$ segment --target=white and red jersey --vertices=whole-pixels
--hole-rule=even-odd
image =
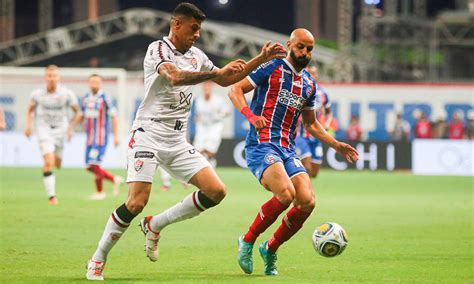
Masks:
[[[225,100],[221,97],[213,95],[208,100],[204,99],[204,95],[197,98],[195,102],[195,115],[197,116],[196,125],[204,127],[212,127],[216,125],[223,124],[223,120],[226,115],[230,113],[229,107]]]
[[[68,122],[68,108],[74,105],[78,105],[78,101],[74,93],[65,87],[59,84],[54,93],[49,93],[46,86],[37,89],[32,92],[30,102],[35,108],[34,119],[36,127],[41,127],[62,128],[67,126]]]
[[[203,51],[193,46],[188,51],[183,54],[177,50],[168,37],[164,37],[162,40],[158,40],[150,44],[146,53],[144,60],[144,74],[145,96],[139,107],[133,124],[132,129],[136,129],[142,127],[154,127],[163,139],[167,141],[186,140],[186,130],[188,117],[192,106],[194,85],[178,86],[172,86],[166,79],[159,75],[159,67],[163,64],[173,64],[180,70],[193,72],[206,71],[211,71],[216,68]]]

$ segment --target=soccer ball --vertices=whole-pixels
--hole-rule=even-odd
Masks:
[[[347,234],[343,228],[339,224],[330,222],[326,222],[318,226],[314,232],[312,237],[312,241],[314,249],[321,255],[325,257],[333,257],[338,255],[342,253],[345,249],[348,243],[348,238]]]

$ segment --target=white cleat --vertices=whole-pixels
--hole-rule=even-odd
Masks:
[[[148,216],[144,218],[143,218],[140,223],[140,227],[145,236],[145,250],[148,258],[153,262],[157,261],[159,256],[158,243],[160,236],[159,232],[157,233],[151,231],[149,223],[152,217],[153,216]]]
[[[95,192],[94,194],[90,196],[90,199],[93,200],[102,200],[106,198],[106,196],[105,192]]]
[[[123,182],[124,184],[124,178],[120,176],[116,175],[115,177],[114,175],[113,190],[113,194],[114,196],[118,196],[120,192],[120,186]]]
[[[103,271],[106,263],[102,262],[95,261],[91,259],[91,260],[88,261],[87,270],[86,276],[88,280],[103,281],[104,279],[103,275]]]

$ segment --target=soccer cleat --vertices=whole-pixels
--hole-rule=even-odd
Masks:
[[[100,281],[104,280],[103,273],[104,268],[106,263],[102,262],[95,261],[91,259],[91,260],[88,261],[86,277],[89,280],[93,280]]]
[[[58,199],[54,196],[53,196],[49,198],[48,203],[51,205],[57,205],[58,203]]]
[[[124,178],[120,176],[116,175],[115,177],[114,175],[113,190],[113,194],[114,196],[118,196],[120,192],[120,185],[124,182]]]
[[[90,196],[90,199],[93,200],[102,200],[106,198],[106,196],[105,192],[96,192]]]
[[[149,222],[152,218],[152,216],[148,216],[144,218],[143,218],[140,223],[140,227],[145,236],[145,250],[148,258],[153,262],[157,261],[159,256],[158,243],[160,236],[159,232],[157,233],[151,231]]]
[[[245,273],[250,274],[253,272],[253,255],[252,257],[253,244],[245,242],[244,239],[244,235],[241,235],[238,240],[238,255],[237,259],[239,264],[241,268]]]
[[[264,262],[264,271],[265,275],[272,276],[278,275],[277,266],[276,267],[277,258],[277,254],[276,252],[272,252],[268,250],[268,241],[264,241],[259,247],[259,251],[262,258]]]

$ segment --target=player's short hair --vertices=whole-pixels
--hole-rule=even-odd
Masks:
[[[89,78],[89,79],[93,77],[98,77],[98,78],[102,79],[104,78],[100,75],[96,73],[94,73],[90,75]]]
[[[52,65],[48,65],[45,70],[47,71],[50,70],[59,70],[59,67],[57,65],[51,64]]]
[[[193,4],[186,2],[182,2],[184,3],[181,3],[173,10],[172,17],[181,16],[191,17],[202,22],[206,19],[206,15],[196,6]]]

